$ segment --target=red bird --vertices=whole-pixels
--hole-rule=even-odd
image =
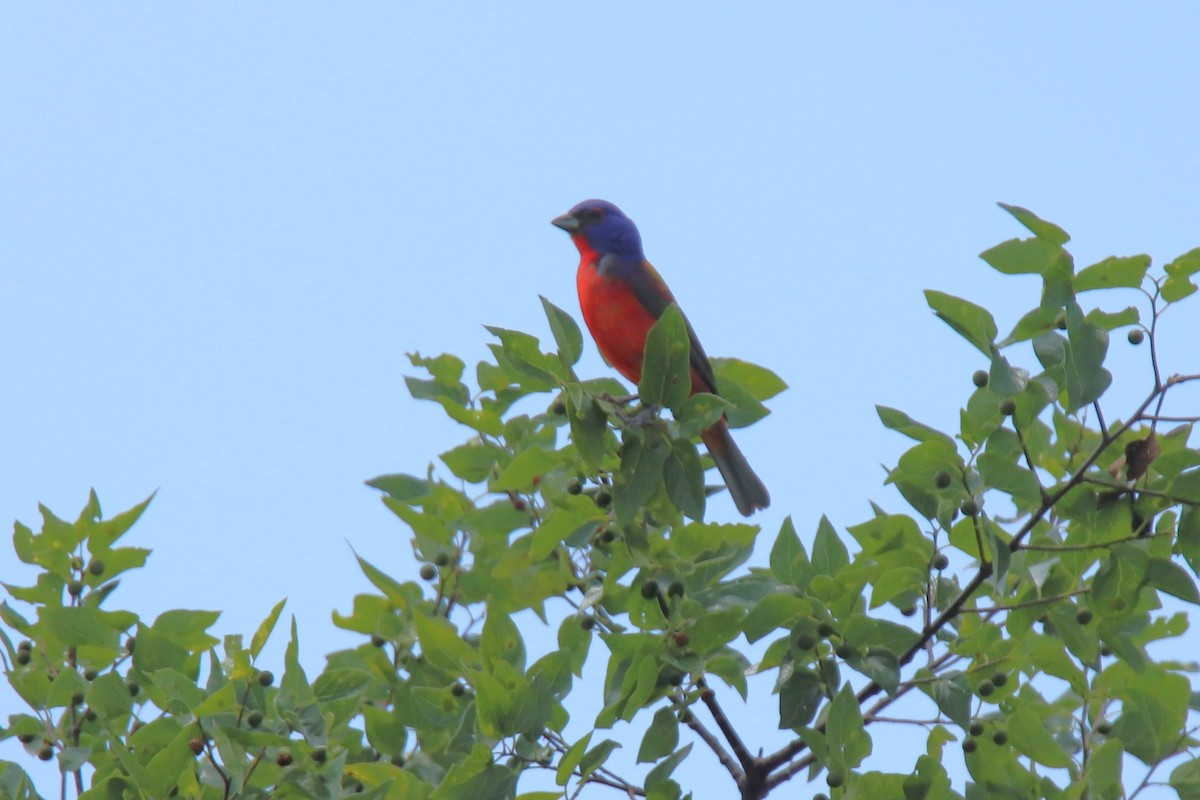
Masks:
[[[665,283],[644,257],[640,235],[634,223],[613,204],[602,200],[587,200],[576,205],[566,214],[555,218],[551,223],[569,233],[581,256],[576,280],[583,317],[604,359],[635,385],[640,380],[647,333],[668,306],[676,301]],[[701,434],[740,513],[746,516],[770,505],[767,490],[733,440],[724,417]],[[691,343],[690,352],[692,392],[719,393],[711,365],[690,323],[686,324]]]

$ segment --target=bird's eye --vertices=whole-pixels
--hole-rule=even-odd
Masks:
[[[604,218],[604,210],[600,208],[587,208],[580,215],[582,221],[589,223],[596,222]]]

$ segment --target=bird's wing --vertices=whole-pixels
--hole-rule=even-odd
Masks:
[[[657,320],[671,303],[676,302],[665,282],[651,264],[644,260],[629,268],[621,269],[614,264],[614,271],[627,280],[640,304],[650,312]],[[685,314],[684,319],[690,342],[690,365],[695,378],[699,378],[700,384],[693,387],[693,391],[704,391],[717,394],[717,383],[709,360],[695,332]]]

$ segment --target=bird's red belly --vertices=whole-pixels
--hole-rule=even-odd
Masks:
[[[656,319],[639,301],[631,289],[619,279],[603,276],[590,263],[582,262],[577,274],[577,285],[583,317],[603,357],[619,372],[630,381],[637,383],[640,379],[646,336]]]

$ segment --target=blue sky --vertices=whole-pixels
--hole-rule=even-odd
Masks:
[[[131,541],[155,549],[148,570],[129,576],[113,600],[150,617],[169,607],[222,607],[219,632],[249,632],[281,596],[299,620],[306,663],[315,673],[325,652],[352,642],[328,618],[366,588],[347,545],[399,577],[417,572],[403,528],[361,481],[384,472],[417,471],[466,436],[431,405],[409,400],[403,382],[409,351],[486,356],[486,323],[548,335],[537,294],[576,314],[573,246],[548,220],[587,196],[613,200],[640,224],[648,255],[671,285],[711,354],[740,356],[773,368],[791,385],[767,419],[737,438],[771,490],[775,505],[757,519],[771,532],[790,513],[806,539],[824,512],[840,527],[863,520],[871,498],[899,505],[880,480],[905,443],[879,426],[872,407],[879,402],[951,430],[981,357],[930,315],[920,292],[933,287],[988,304],[1005,329],[1036,302],[1036,283],[994,275],[975,254],[1022,231],[994,202],[1021,204],[1068,229],[1080,267],[1112,254],[1150,253],[1159,264],[1200,243],[1200,110],[1199,7],[1191,4],[548,4],[129,3],[98,5],[9,4],[0,23],[0,332],[0,518],[36,523],[38,501],[73,519],[94,485],[109,513],[159,493]],[[1148,389],[1147,354],[1113,338],[1114,417]],[[1196,372],[1196,317],[1165,320],[1164,369]],[[18,582],[29,573],[1,555],[3,579]],[[590,342],[582,371],[608,374]],[[709,506],[716,519],[735,517],[724,499]]]

